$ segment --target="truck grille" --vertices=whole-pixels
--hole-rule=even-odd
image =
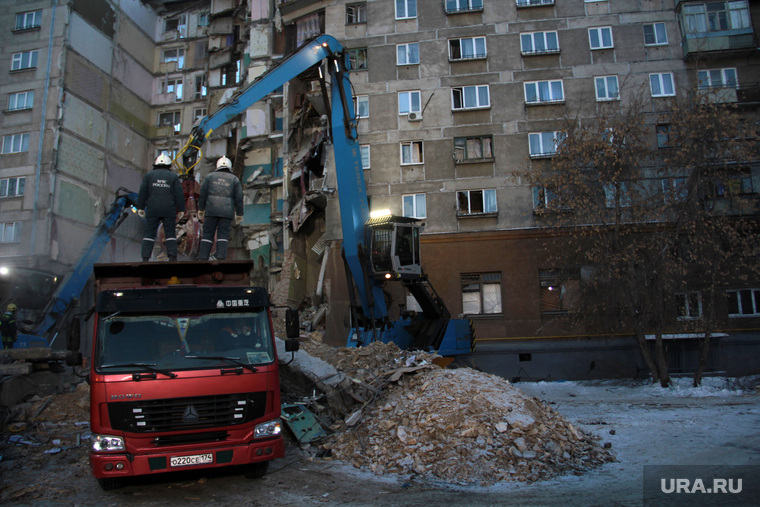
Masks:
[[[223,395],[131,401],[127,402],[110,402],[108,407],[111,424],[114,429],[129,432],[145,433],[189,430],[236,425],[252,421],[264,415],[266,402],[266,392],[254,392]]]

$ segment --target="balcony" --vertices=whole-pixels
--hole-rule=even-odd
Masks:
[[[756,52],[756,45],[755,36],[751,29],[743,29],[741,30],[732,30],[719,32],[686,34],[682,39],[682,48],[684,56],[684,60],[693,59],[699,56],[705,56],[705,53],[710,53],[711,56],[720,57],[727,53],[737,54],[738,53],[752,53]]]

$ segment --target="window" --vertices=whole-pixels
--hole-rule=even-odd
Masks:
[[[173,127],[174,134],[179,134],[181,127],[181,111],[168,111],[170,112],[161,113],[159,114],[158,127]]]
[[[4,222],[0,224],[0,243],[12,243],[19,242],[21,237],[21,222]]]
[[[7,197],[15,197],[24,195],[25,185],[25,177],[14,177],[12,178],[8,178],[0,179],[0,198]]]
[[[729,317],[755,316],[760,315],[760,289],[754,288],[749,289],[727,290],[726,295],[727,308]]]
[[[175,160],[177,157],[179,149],[175,148],[161,148],[163,149],[159,149],[155,150],[154,155],[154,159],[161,155],[163,153],[167,155],[171,160]]]
[[[667,45],[668,42],[667,37],[666,26],[664,22],[648,24],[643,25],[644,37],[645,45],[650,46],[663,45]]]
[[[37,49],[32,51],[28,51],[16,53],[12,54],[12,59],[11,70],[19,70],[33,68],[37,67],[38,53]]]
[[[207,109],[205,108],[195,108],[193,111],[193,123],[194,123],[200,118],[204,118],[207,114]]]
[[[556,31],[550,31],[548,32],[542,32],[522,33],[520,37],[521,39],[521,53],[524,55],[532,55],[552,53],[559,53],[559,48],[558,35]]]
[[[572,270],[546,269],[539,271],[540,301],[540,310],[542,314],[564,314],[570,311],[578,309],[580,292],[580,278],[577,271]]]
[[[8,106],[8,110],[11,111],[30,109],[33,107],[34,91],[26,91],[22,92],[13,93],[9,94]]]
[[[360,153],[362,168],[365,169],[370,169],[370,145],[366,144],[364,145],[360,145]]]
[[[461,276],[462,296],[462,305],[463,313],[472,315],[477,314],[502,314],[501,277],[500,273],[482,273],[480,274],[464,274]]]
[[[661,179],[661,184],[665,204],[670,203],[683,202],[687,195],[688,189],[686,183],[686,178],[682,177],[676,177],[672,178],[665,178]]]
[[[483,10],[483,0],[445,0],[445,9],[446,13],[452,13],[474,11]]]
[[[482,190],[457,191],[457,215],[475,215],[491,213],[497,213],[496,189],[486,189]]]
[[[717,183],[715,195],[718,197],[725,197],[731,195],[741,195],[754,194],[755,192],[751,173],[748,168],[744,170],[740,170],[735,174]]]
[[[528,82],[524,83],[525,100],[527,104],[539,104],[564,102],[563,82],[560,79],[555,81],[548,81]]]
[[[164,33],[174,31],[178,32],[179,37],[184,37],[186,33],[187,29],[187,19],[185,13],[173,18],[166,18],[164,24]]]
[[[718,88],[737,88],[737,72],[735,68],[726,68],[724,69],[704,70],[698,71],[698,88],[702,90]]]
[[[400,44],[396,46],[397,61],[397,65],[403,65],[418,64],[420,63],[419,54],[419,43],[409,43],[407,44]]]
[[[370,113],[369,112],[369,100],[367,95],[357,95],[353,100],[354,109],[356,117],[361,118],[368,118]]]
[[[176,100],[178,101],[182,100],[182,86],[183,88],[182,78],[169,78],[162,82],[161,87],[161,93],[166,94],[176,94]]]
[[[516,0],[517,7],[526,7],[539,6],[554,5],[554,0]]]
[[[678,320],[692,320],[702,318],[702,297],[700,291],[691,291],[684,293],[679,293],[675,294],[676,302],[678,309]]]
[[[649,74],[650,82],[651,97],[658,97],[675,96],[675,91],[673,75],[672,73],[657,73],[657,74]]]
[[[16,21],[14,30],[26,30],[35,28],[39,28],[41,25],[41,19],[42,13],[41,9],[36,11],[32,11],[21,13],[16,13]]]
[[[487,54],[486,47],[486,41],[485,37],[471,37],[467,38],[449,39],[449,56],[450,60],[460,60],[485,58]]]
[[[396,19],[409,19],[417,17],[417,11],[416,0],[395,0]]]
[[[590,47],[592,50],[613,48],[612,31],[611,27],[600,27],[598,28],[590,28],[588,31],[589,35]]]
[[[221,86],[232,86],[239,82],[241,77],[240,70],[240,59],[223,67],[221,71]]]
[[[426,217],[426,195],[423,194],[402,195],[403,216],[408,217],[421,219]]]
[[[657,145],[658,148],[669,148],[669,142],[670,132],[671,128],[669,124],[658,124],[655,128],[656,131]]]
[[[423,154],[423,141],[411,141],[409,142],[403,142],[400,144],[401,150],[401,165],[421,164],[424,163]]]
[[[183,47],[178,49],[171,49],[163,51],[163,63],[175,62],[177,63],[176,68],[181,70],[184,66],[184,60],[185,56]]]
[[[366,14],[366,3],[356,3],[354,4],[346,4],[346,25],[365,23],[367,22]]]
[[[11,135],[7,135],[3,137],[2,153],[5,154],[28,152],[29,144],[29,134],[15,134]]]
[[[746,29],[751,28],[750,16],[748,2],[744,0],[732,0],[694,4],[684,4],[682,12],[682,22],[683,30],[688,34],[694,34],[728,30]]]
[[[452,88],[452,109],[457,110],[481,108],[490,107],[490,98],[488,85],[476,85],[472,86],[456,87]]]
[[[195,76],[195,90],[194,99],[199,100],[207,96],[208,91],[207,86],[206,76],[202,74]]]
[[[455,162],[459,163],[467,161],[481,161],[485,159],[493,159],[492,144],[492,136],[480,136],[478,137],[458,137],[454,138],[454,158]]]
[[[607,208],[626,207],[631,207],[631,196],[627,182],[621,182],[617,185],[614,183],[609,182],[603,184],[603,187],[605,195],[605,204]],[[618,192],[620,192],[619,199],[618,198]]]
[[[534,213],[539,214],[548,211],[566,211],[571,209],[571,207],[563,202],[559,194],[552,189],[545,187],[537,186],[532,188]]]
[[[421,113],[421,91],[406,91],[404,92],[399,92],[398,97],[399,115],[404,115],[412,112],[417,113]]]
[[[200,27],[204,27],[209,26],[209,12],[207,11],[203,11],[198,14],[197,22],[197,26]]]
[[[350,70],[368,70],[367,48],[356,48],[354,49],[347,49],[346,52],[348,57],[349,67]]]
[[[529,133],[529,153],[531,158],[541,158],[550,157],[556,154],[558,145],[564,137],[564,133],[557,131],[549,132]]]
[[[595,78],[596,97],[598,101],[604,101],[619,100],[618,76],[602,76]]]

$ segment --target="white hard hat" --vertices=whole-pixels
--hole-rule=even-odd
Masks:
[[[164,152],[163,152],[155,159],[154,166],[171,166],[171,160],[169,156]]]
[[[232,164],[230,160],[226,156],[222,156],[217,162],[216,169],[218,170],[222,169],[226,169],[230,170],[232,168]]]

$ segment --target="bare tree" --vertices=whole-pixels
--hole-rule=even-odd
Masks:
[[[700,382],[708,355],[710,339],[721,326],[725,312],[718,311],[727,280],[758,280],[756,256],[759,238],[756,233],[757,202],[744,194],[751,189],[753,165],[757,161],[755,124],[730,105],[716,102],[714,94],[690,93],[687,99],[669,101],[662,111],[655,111],[651,100],[642,97],[589,118],[574,118],[560,137],[551,165],[534,165],[528,175],[540,202],[537,219],[544,227],[560,227],[571,232],[561,254],[549,254],[559,265],[580,267],[582,274],[583,311],[574,314],[587,328],[605,332],[633,332],[654,381],[666,387],[670,382],[663,337],[666,333],[699,333],[703,337],[700,364],[695,374],[695,384]],[[653,337],[653,356],[650,346]]]

